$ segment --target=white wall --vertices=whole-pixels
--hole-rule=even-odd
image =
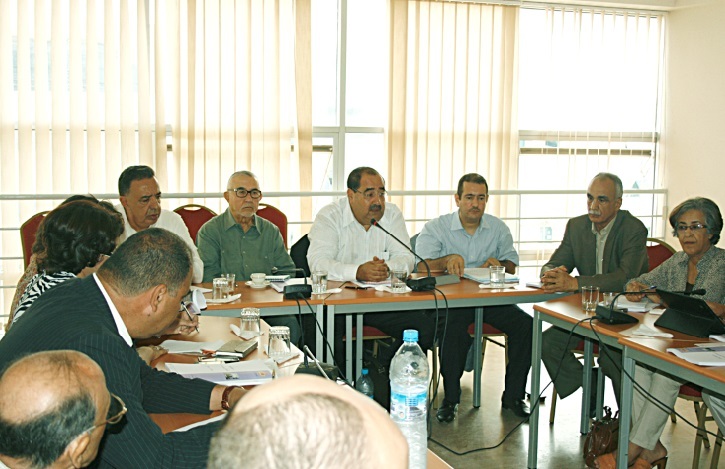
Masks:
[[[665,123],[662,139],[662,147],[665,164],[664,182],[669,192],[669,210],[688,197],[703,196],[712,198],[725,213],[725,0],[679,0],[678,5],[686,4],[669,13],[669,33],[667,38]]]

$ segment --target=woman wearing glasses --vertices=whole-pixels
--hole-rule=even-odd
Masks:
[[[686,200],[672,210],[669,220],[682,249],[653,270],[627,283],[625,290],[634,293],[626,295],[630,301],[639,301],[645,294],[633,292],[651,291],[653,287],[674,292],[689,292],[704,288],[705,293],[702,297],[719,317],[725,317],[725,283],[722,278],[725,273],[725,250],[716,247],[724,223],[718,206],[710,199],[697,197]],[[629,453],[629,465],[637,468],[666,467],[667,451],[659,439],[670,413],[645,398],[640,391],[634,390],[632,417],[633,426],[630,434]],[[637,386],[670,408],[674,406],[682,383],[652,369],[637,365],[634,378]],[[597,458],[597,467],[602,468],[616,467],[614,454],[610,453]],[[657,294],[646,294],[653,302],[661,302]]]

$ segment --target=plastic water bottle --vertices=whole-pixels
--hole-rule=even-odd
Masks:
[[[369,397],[372,398],[374,397],[374,385],[367,368],[363,368],[361,372],[361,376],[356,380],[355,385],[356,390]]]
[[[409,469],[425,468],[427,460],[427,397],[429,374],[428,360],[417,342],[418,338],[418,330],[405,330],[403,336],[403,344],[393,357],[390,368],[391,402],[390,415],[407,440],[409,449]]]

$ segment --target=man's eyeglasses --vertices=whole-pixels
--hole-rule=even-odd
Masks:
[[[377,198],[384,200],[388,193],[384,190],[369,189],[363,192],[356,190],[353,191],[361,194],[366,201],[370,201]]]
[[[182,301],[181,304],[181,309],[178,311],[185,311],[189,317],[189,319],[193,319],[191,315],[197,315],[201,314],[201,312],[198,306],[192,301]]]
[[[676,226],[676,234],[683,234],[683,235],[687,232],[688,228],[693,234],[696,232],[707,228],[707,225],[706,225],[699,223],[697,223],[689,226],[684,224]]]
[[[250,195],[252,199],[258,199],[261,197],[262,193],[260,190],[256,189],[249,190],[249,191],[244,188],[238,188],[234,189],[228,189],[229,192],[233,192],[238,198],[244,198]]]
[[[128,410],[125,404],[121,398],[114,394],[110,393],[111,400],[106,419],[100,423],[92,426],[82,432],[83,433],[89,433],[101,426],[108,424],[112,425],[118,423],[127,412]]]

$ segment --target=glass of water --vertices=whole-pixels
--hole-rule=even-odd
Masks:
[[[312,284],[312,293],[317,294],[324,294],[327,290],[328,272],[323,270],[319,270],[312,272],[311,276]]]
[[[280,359],[289,355],[291,350],[290,345],[290,331],[288,326],[274,326],[269,328],[268,356],[273,359]]]
[[[600,290],[599,287],[593,286],[585,286],[581,288],[582,301],[582,305],[583,309],[587,312],[594,312],[599,301],[599,294]]]
[[[248,307],[241,310],[240,336],[244,339],[247,340],[260,335],[260,309],[252,307]]]
[[[407,290],[406,280],[407,280],[409,274],[407,268],[403,266],[396,266],[391,269],[391,281],[390,288],[393,293],[405,293]]]

